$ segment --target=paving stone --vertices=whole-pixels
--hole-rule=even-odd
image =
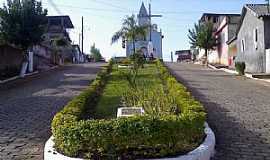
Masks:
[[[50,126],[53,116],[69,101],[75,96],[79,94],[82,90],[88,86],[90,80],[95,78],[96,74],[104,64],[81,64],[77,65],[73,65],[67,66],[35,76],[14,82],[10,84],[0,86],[0,118],[0,160],[43,160],[43,148],[47,139],[51,136]]]
[[[240,160],[264,160],[269,159],[270,155],[270,93],[270,83],[262,82],[229,74],[222,71],[215,71],[199,65],[168,63],[169,68],[177,78],[181,82],[187,86],[194,96],[203,103],[208,113],[208,121],[210,126],[215,132],[217,141],[216,148],[216,154],[213,160],[231,160],[235,159]]]

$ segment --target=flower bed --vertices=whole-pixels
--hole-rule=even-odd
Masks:
[[[162,108],[155,108],[151,110],[149,107],[151,105],[144,103],[140,103],[146,110],[146,115],[126,118],[84,120],[85,114],[90,107],[95,107],[110,75],[112,64],[98,75],[97,78],[86,91],[74,99],[60,112],[55,117],[52,124],[52,130],[56,149],[67,156],[96,159],[129,159],[152,158],[171,157],[187,153],[198,147],[205,137],[204,131],[205,113],[201,104],[192,97],[185,87],[178,83],[176,79],[170,75],[168,71],[161,62],[156,62],[157,73],[153,73],[159,78],[161,89],[164,88],[162,95],[167,98],[156,101],[164,103],[163,105],[152,104],[155,106],[161,106]],[[171,105],[165,105],[166,103]]]

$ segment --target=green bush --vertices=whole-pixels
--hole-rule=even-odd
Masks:
[[[164,95],[170,98],[171,103],[177,105],[165,105],[159,114],[147,114],[143,116],[103,120],[83,120],[85,110],[89,107],[93,108],[105,85],[108,78],[109,69],[101,71],[97,78],[86,91],[73,100],[59,113],[55,117],[52,124],[52,130],[56,149],[68,156],[78,156],[83,158],[98,159],[124,159],[157,158],[173,156],[186,153],[192,150],[200,144],[204,137],[204,124],[206,116],[202,105],[193,98],[186,88],[177,82],[175,78],[171,76],[166,67],[160,61],[156,61],[157,65],[158,75],[162,81],[164,88]],[[175,110],[180,110],[179,114],[174,114]],[[159,95],[154,93],[152,98]]]
[[[246,67],[245,62],[237,62],[235,63],[236,71],[237,71],[239,75],[244,75],[245,73],[245,71]]]
[[[98,74],[96,78],[87,89],[78,96],[76,97],[66,105],[62,111],[56,114],[52,122],[52,132],[55,139],[54,140],[55,144],[57,148],[62,148],[64,135],[59,134],[62,130],[66,130],[71,123],[77,122],[87,115],[85,115],[90,108],[94,108],[101,93],[105,85],[112,67],[112,63],[110,62],[108,66],[108,67],[102,69]],[[65,149],[66,150],[70,150],[67,148],[65,148],[64,153],[66,153]]]
[[[58,149],[59,149],[69,156],[75,156],[80,155],[85,158],[98,159],[123,159],[148,158],[171,156],[181,153],[185,153],[191,150],[195,147],[198,146],[202,139],[203,133],[204,114],[189,113],[178,116],[167,115],[155,117],[156,116],[146,116],[123,118],[108,120],[99,120],[77,121],[73,123],[67,123],[55,132],[55,136],[61,137],[61,144],[56,145]]]

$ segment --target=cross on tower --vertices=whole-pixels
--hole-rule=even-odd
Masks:
[[[152,15],[151,8],[151,2],[150,0],[149,7],[149,15],[145,16],[142,17],[146,17],[149,18],[150,24],[149,28],[150,26],[150,43],[152,40],[152,22],[151,21],[152,17],[162,17],[162,15]]]

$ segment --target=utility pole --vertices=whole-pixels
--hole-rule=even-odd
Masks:
[[[268,14],[270,11],[270,7],[269,9],[270,4],[270,0],[264,0],[266,1],[268,6],[267,5],[268,10]]]
[[[171,52],[171,62],[173,62],[173,52]]]
[[[79,45],[81,48],[81,33],[79,33]]]
[[[82,25],[81,38],[81,48],[83,54],[84,52],[84,19],[82,15]]]
[[[149,16],[150,26],[150,43],[152,40],[152,23],[151,20],[152,22],[152,17],[162,17],[162,15],[152,15],[151,5],[151,1],[150,0],[149,7],[149,14],[148,18]]]

